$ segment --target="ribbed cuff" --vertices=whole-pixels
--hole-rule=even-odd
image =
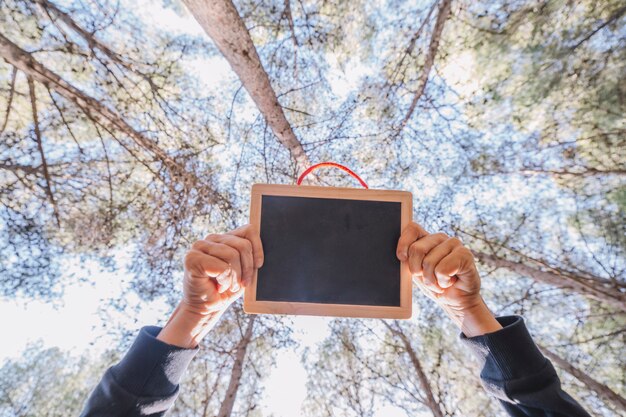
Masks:
[[[167,396],[175,393],[181,378],[198,349],[186,349],[170,345],[155,338],[162,328],[154,326],[147,326],[142,328],[134,343],[121,361],[111,369],[112,374],[118,384],[130,393],[140,397],[147,397]]]
[[[535,344],[524,323],[523,317],[518,316],[506,316],[497,318],[503,328],[495,332],[479,336],[468,338],[463,334],[460,335],[461,341],[469,347],[479,359],[482,365],[481,378],[494,381],[500,381],[516,379],[539,373],[545,366],[547,361]]]

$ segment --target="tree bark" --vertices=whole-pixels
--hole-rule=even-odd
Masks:
[[[474,255],[480,262],[491,267],[498,268],[505,268],[520,275],[526,276],[540,282],[562,288],[566,288],[588,297],[605,303],[622,311],[626,311],[626,293],[617,288],[610,283],[600,282],[584,277],[576,276],[569,273],[559,273],[555,271],[547,271],[521,263],[508,260],[489,254],[481,252],[475,252]]]
[[[242,376],[243,366],[249,344],[252,339],[254,322],[255,322],[256,316],[252,315],[248,323],[244,336],[237,345],[235,356],[235,360],[232,367],[231,376],[224,400],[221,404],[220,409],[218,413],[218,417],[230,417],[233,409]]]
[[[296,164],[298,173],[311,165],[302,145],[294,133],[286,118],[275,92],[271,86],[268,74],[264,69],[250,35],[231,0],[183,0],[187,7],[208,35],[212,39],[241,81],[281,144],[286,147]]]
[[[450,15],[452,0],[443,0],[440,5],[438,13],[431,37],[423,68],[420,74],[415,92],[411,103],[408,110],[400,124],[396,132],[396,136],[403,130],[412,116],[419,100],[422,96],[426,88],[429,76],[438,50],[441,37],[446,22]]]
[[[33,58],[31,54],[22,49],[0,33],[0,55],[9,63],[33,79],[43,84],[65,98],[73,102],[100,123],[112,129],[118,130],[128,136],[138,145],[151,153],[172,171],[173,175],[181,175],[185,172],[185,168],[170,157],[165,151],[160,148],[150,139],[135,129],[114,110],[109,108],[64,80],[60,76],[53,72]]]
[[[555,353],[540,345],[538,346],[544,355],[560,368],[572,375],[583,383],[603,400],[614,405],[619,410],[626,411],[626,398],[624,398],[607,386],[599,382],[583,371],[575,367],[566,360],[562,358]]]
[[[399,337],[403,344],[416,373],[421,387],[426,397],[426,405],[431,411],[435,417],[444,417],[444,413],[441,408],[439,403],[435,398],[430,384],[417,355],[414,349],[413,349],[410,341],[404,332],[384,321],[381,322],[395,335]]]

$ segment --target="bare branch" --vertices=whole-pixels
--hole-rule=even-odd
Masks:
[[[430,384],[417,355],[405,333],[400,329],[393,326],[384,320],[380,320],[391,333],[400,338],[404,346],[404,350],[408,354],[418,378],[420,385],[426,396],[426,404],[429,408],[435,417],[443,417],[444,415],[439,403],[435,398]]]
[[[248,347],[252,339],[254,325],[256,317],[255,315],[249,317],[245,333],[242,337],[237,346],[234,362],[228,387],[226,391],[226,395],[221,405],[218,413],[218,417],[231,417],[232,412],[242,375],[243,365]]]
[[[0,135],[4,132],[8,123],[9,118],[12,106],[13,97],[14,97],[16,77],[17,73],[17,69],[14,65],[12,72],[10,86],[9,98],[8,98],[4,121],[2,127],[0,130]]]
[[[293,57],[294,73],[294,79],[297,79],[298,71],[297,60],[299,43],[298,42],[295,31],[293,17],[291,7],[290,0],[284,0],[284,4],[285,8],[284,13],[286,16],[289,26],[294,49]]]
[[[0,55],[10,63],[34,79],[55,91],[60,95],[73,102],[83,109],[87,109],[101,123],[122,132],[129,137],[142,148],[150,152],[177,174],[185,173],[185,168],[176,161],[150,139],[136,130],[129,124],[114,110],[109,108],[64,80],[58,75],[34,59],[31,54],[23,50],[0,33]]]
[[[443,0],[440,5],[437,17],[431,37],[429,46],[422,71],[418,80],[417,88],[414,93],[413,98],[408,110],[396,131],[395,136],[397,136],[405,127],[414,112],[418,102],[422,96],[426,88],[427,82],[438,50],[441,37],[445,24],[450,14],[452,0]]]
[[[600,25],[585,36],[574,45],[572,46],[570,50],[573,51],[575,50],[601,30],[605,27],[614,22],[618,20],[626,11],[626,5],[616,10],[607,20],[600,24]]]
[[[614,406],[619,410],[626,411],[626,398],[621,396],[606,385],[603,384],[593,378],[582,370],[574,366],[566,360],[548,349],[540,345],[538,345],[543,354],[559,367],[569,373],[582,382],[592,391],[605,401],[612,404]]]
[[[419,27],[415,32],[411,38],[401,58],[396,65],[394,70],[390,78],[392,84],[395,83],[395,79],[403,64],[406,58],[411,55],[414,49],[418,39],[419,39],[424,29],[427,25],[433,12],[437,5],[439,1],[435,1],[430,8],[426,16]]]
[[[474,254],[479,261],[494,268],[505,268],[521,275],[526,276],[540,282],[555,286],[561,288],[568,288],[581,294],[605,303],[626,312],[626,294],[613,285],[584,277],[580,277],[569,274],[560,273],[555,269],[548,271],[526,265],[526,264],[501,258],[497,256],[481,252],[475,252]]]
[[[81,154],[84,152],[77,139],[64,116],[63,112],[53,95],[49,88],[46,87],[50,98],[60,117],[62,122],[68,131],[68,132],[77,146]]]
[[[55,15],[66,25],[72,30],[81,36],[88,43],[91,48],[96,48],[98,49],[113,61],[126,67],[128,66],[121,56],[106,45],[98,40],[94,35],[83,28],[79,25],[66,13],[61,10],[53,3],[47,0],[34,0],[46,10],[50,10]]]
[[[41,158],[42,168],[46,184],[45,189],[52,206],[57,225],[60,227],[60,220],[58,210],[51,187],[51,180],[43,147],[36,102],[36,95],[34,83],[32,77],[27,76],[33,120],[35,136],[39,153]]]

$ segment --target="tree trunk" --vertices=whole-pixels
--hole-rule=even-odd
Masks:
[[[426,397],[426,405],[431,411],[435,417],[444,417],[444,413],[434,396],[431,386],[415,351],[406,335],[399,329],[394,327],[383,320],[383,323],[392,333],[400,338],[410,359],[418,378],[421,387]]]
[[[406,114],[400,124],[397,131],[396,136],[404,129],[414,112],[418,102],[422,96],[426,88],[427,82],[437,54],[442,33],[446,22],[450,15],[452,0],[443,0],[440,5],[437,17],[431,37],[423,68],[418,79],[417,88],[414,93],[412,101]]]
[[[136,130],[112,109],[109,108],[64,80],[60,76],[53,72],[33,58],[31,54],[23,50],[0,33],[0,55],[9,63],[33,79],[43,84],[68,100],[72,101],[90,116],[103,125],[121,132],[128,136],[138,145],[151,153],[168,167],[175,175],[185,173],[185,168],[172,159],[167,153],[156,145],[153,141]]]
[[[228,0],[183,0],[189,10],[216,45],[238,76],[268,124],[282,145],[287,148],[296,163],[296,170],[300,172],[311,165],[302,145],[295,135],[286,117],[275,93],[270,83],[269,77],[263,67],[258,54],[249,33],[232,2]]]
[[[583,371],[575,367],[566,360],[546,348],[539,345],[540,349],[546,357],[547,357],[560,368],[569,373],[585,384],[587,387],[595,393],[603,400],[614,405],[619,410],[626,411],[626,399],[615,392],[607,386],[597,381]]]
[[[560,273],[557,271],[547,271],[521,263],[508,260],[489,254],[475,251],[474,255],[480,262],[491,267],[498,268],[505,268],[514,272],[520,275],[526,276],[540,282],[555,286],[561,288],[566,288],[588,297],[605,303],[622,311],[626,311],[626,293],[617,288],[610,283],[601,282],[591,279],[566,273]]]
[[[230,417],[236,398],[242,376],[243,366],[248,347],[253,335],[253,328],[255,320],[257,316],[252,315],[248,323],[244,336],[237,345],[235,356],[235,360],[231,372],[231,376],[225,397],[220,407],[218,417]]]

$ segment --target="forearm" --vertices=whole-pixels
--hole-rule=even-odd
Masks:
[[[224,310],[202,314],[187,308],[181,302],[177,307],[170,318],[167,323],[159,333],[157,339],[162,341],[167,344],[183,348],[196,348],[201,341],[215,325],[223,313]]]
[[[455,310],[448,306],[443,306],[444,310],[451,319],[459,328],[465,336],[470,337],[478,336],[495,332],[502,329],[502,325],[495,318],[481,297],[480,300],[473,306],[467,307],[460,310]]]

